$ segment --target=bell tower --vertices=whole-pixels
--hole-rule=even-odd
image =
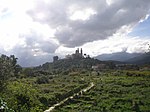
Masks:
[[[83,51],[81,47],[81,58],[83,55]]]

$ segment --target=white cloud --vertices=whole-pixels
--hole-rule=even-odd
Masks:
[[[143,22],[149,18],[149,14],[148,14],[140,20],[139,23]]]
[[[140,52],[144,53],[147,49],[147,46],[150,41],[150,39],[142,39],[138,37],[133,38],[133,37],[113,37],[107,40],[101,41],[96,41],[89,44],[84,45],[83,48],[85,48],[90,55],[95,56],[99,54],[108,53],[122,52],[125,51],[131,53],[142,53]],[[92,48],[89,46],[93,46]],[[92,51],[90,50],[88,49],[92,49]]]
[[[90,8],[86,8],[88,9],[76,10],[74,11],[70,9],[70,19],[73,20],[84,20],[82,21],[87,20],[91,18],[89,17],[93,15],[97,13],[92,9]]]
[[[51,29],[48,25],[44,24],[40,24],[39,22],[34,22],[32,19],[32,18],[25,12],[34,7],[33,6],[34,2],[29,0],[21,0],[23,1],[17,0],[12,1],[10,0],[1,0],[2,6],[4,6],[0,8],[1,13],[0,14],[0,43],[6,51],[13,49],[16,45],[20,45],[25,46],[26,44],[25,40],[28,38],[26,37],[27,35],[32,33],[33,32],[35,34],[35,32],[42,37],[36,37],[36,35],[33,35],[35,37],[31,37],[27,39],[33,38],[41,38],[41,40],[54,42],[51,40],[53,40],[56,42],[54,43],[58,44],[57,40],[51,37],[54,37],[55,29]]]
[[[106,2],[109,6],[110,5],[115,1],[111,0],[106,0]]]
[[[24,66],[29,66],[41,64],[43,59],[44,62],[50,60],[49,58],[51,58],[53,53],[54,53],[56,48],[57,48],[59,43],[58,42],[54,37],[55,29],[49,28],[51,27],[46,24],[42,24],[33,20],[27,13],[28,10],[34,8],[35,0],[0,0],[0,41],[0,51],[1,55],[3,53],[8,55],[12,54],[17,55],[15,56],[19,58],[19,63]],[[51,56],[51,57],[48,58],[48,56]]]

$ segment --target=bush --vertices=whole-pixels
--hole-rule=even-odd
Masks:
[[[38,98],[39,94],[39,93],[35,87],[34,87],[30,84],[28,84],[20,82],[14,81],[16,82],[10,82],[7,87],[7,89],[4,96],[3,96],[8,104],[8,107],[10,107],[16,112],[41,112],[42,108],[42,102],[41,104]]]
[[[31,68],[25,68],[23,71],[24,74],[28,77],[33,77],[33,69]]]
[[[39,77],[36,81],[36,83],[41,84],[45,84],[49,83],[49,79],[45,76],[41,76],[43,77]]]

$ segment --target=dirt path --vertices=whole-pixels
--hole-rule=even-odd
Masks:
[[[94,85],[94,83],[92,81],[89,86],[81,90],[77,93],[73,94],[73,95],[68,97],[56,104],[55,104],[49,108],[50,109],[43,111],[46,112],[50,112],[58,106],[59,106],[65,103],[67,100],[72,99],[76,96],[78,96],[87,91],[91,89]]]

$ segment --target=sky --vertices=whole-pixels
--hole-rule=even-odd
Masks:
[[[92,57],[102,54],[106,54],[119,52],[138,53],[143,53],[147,51],[150,40],[150,16],[149,18],[150,10],[150,0],[0,0],[0,54],[4,54],[9,55],[14,54],[18,59],[18,63],[23,66],[36,66],[42,64],[46,62],[52,62],[53,56],[57,55],[61,58],[68,54],[74,53],[77,48],[83,48],[83,52],[90,55]]]

